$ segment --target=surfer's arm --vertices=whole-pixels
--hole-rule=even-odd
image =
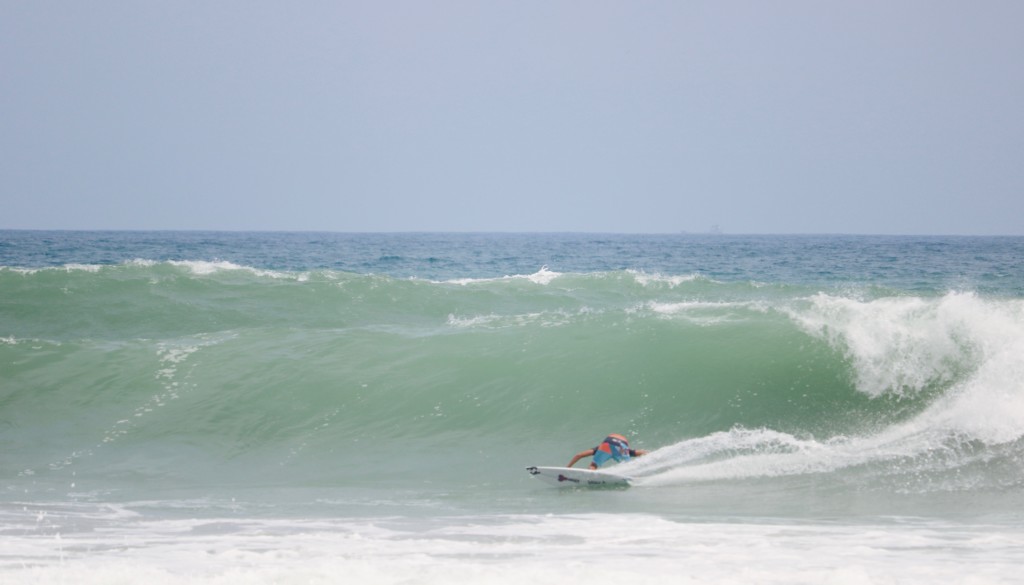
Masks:
[[[582,451],[575,455],[567,466],[568,467],[573,467],[573,465],[581,459],[587,457],[591,456],[595,453],[595,449],[587,449],[589,450]]]
[[[630,456],[633,457],[645,455],[649,452],[648,451],[643,449],[639,449],[635,450],[630,450]]]

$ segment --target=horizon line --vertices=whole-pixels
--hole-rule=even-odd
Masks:
[[[639,232],[629,231],[543,230],[335,230],[313,229],[247,229],[173,228],[146,229],[142,228],[12,228],[0,227],[0,232],[128,233],[167,233],[300,234],[392,235],[421,235],[425,234],[444,235],[609,235],[632,236],[709,236],[718,237],[741,236],[793,236],[884,237],[1024,237],[1024,234],[934,233],[837,232],[744,232],[710,231],[691,231],[687,230]]]

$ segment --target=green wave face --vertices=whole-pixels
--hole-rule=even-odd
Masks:
[[[611,431],[623,433],[652,454],[629,465],[651,486],[827,475],[838,481],[916,491],[968,485],[966,475],[977,489],[1019,485],[1024,423],[1024,302],[969,293],[917,294],[882,288],[834,289],[773,283],[723,282],[695,275],[668,276],[632,271],[561,273],[545,270],[523,276],[487,279],[427,280],[333,271],[272,271],[219,262],[135,262],[102,266],[69,266],[31,270],[0,269],[1,439],[11,448],[0,464],[7,490],[60,490],[73,483],[98,489],[160,489],[209,485],[314,485],[369,484],[398,476],[436,482],[482,475],[502,478],[528,464],[561,464]]]

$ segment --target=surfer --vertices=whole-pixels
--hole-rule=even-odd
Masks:
[[[610,459],[620,462],[628,461],[632,457],[645,455],[648,451],[640,449],[630,449],[628,441],[622,434],[609,434],[598,447],[579,452],[573,457],[567,467],[571,467],[582,458],[593,456],[589,469],[596,469]]]

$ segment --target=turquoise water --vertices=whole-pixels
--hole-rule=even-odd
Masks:
[[[758,582],[932,582],[941,575],[980,582],[1015,582],[1024,536],[1020,528],[1024,480],[1024,238],[514,234],[331,234],[0,232],[0,512],[9,549],[0,559],[0,572],[24,582],[130,582],[140,569],[157,582],[337,582],[338,570],[362,582],[506,582],[514,565],[543,583],[571,577],[611,582],[621,572],[609,550],[647,560],[630,578],[662,581],[686,557],[695,582],[745,582],[727,564],[764,567],[746,576]],[[630,490],[579,492],[547,488],[523,472],[526,465],[561,465],[611,431],[652,453],[621,468],[638,479]]]

